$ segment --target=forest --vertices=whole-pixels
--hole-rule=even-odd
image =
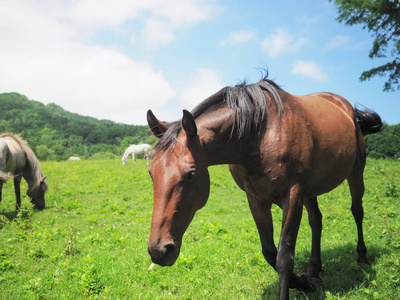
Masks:
[[[98,159],[115,158],[121,156],[127,147],[132,144],[146,143],[153,145],[156,141],[147,126],[121,124],[106,120],[99,120],[95,118],[84,116],[69,112],[54,103],[45,105],[41,102],[30,100],[25,96],[17,93],[5,93],[0,95],[0,132],[10,132],[21,135],[28,143],[35,153],[39,160],[65,160],[72,156],[78,156],[84,159]]]
[[[95,118],[72,113],[53,103],[45,105],[40,102],[29,99],[25,96],[17,93],[5,93],[0,95],[0,132],[11,132],[15,134],[19,134],[26,140],[37,156],[39,160],[51,160],[58,161],[65,160],[71,156],[78,156],[84,159],[104,159],[120,157],[129,145],[143,143],[154,145],[156,140],[147,126],[122,124],[107,120],[99,120]],[[366,136],[367,153],[370,158],[393,158],[398,159],[400,155],[400,124],[394,125],[385,124],[383,131],[378,134]]]

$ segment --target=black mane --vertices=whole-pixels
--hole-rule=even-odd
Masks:
[[[226,87],[212,95],[195,107],[191,113],[195,119],[201,115],[209,111],[214,111],[219,108],[228,106],[232,112],[232,116],[235,121],[232,130],[232,136],[236,136],[238,139],[260,129],[263,122],[268,115],[267,104],[265,97],[265,92],[269,93],[269,98],[275,102],[278,108],[279,114],[282,114],[282,100],[279,93],[280,87],[270,80],[265,78],[254,84],[247,84],[244,82],[233,87]],[[181,130],[181,119],[168,124],[168,129],[156,145],[156,149],[165,150],[174,144]]]

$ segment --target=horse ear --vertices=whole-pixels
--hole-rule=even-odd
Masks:
[[[188,138],[192,139],[197,136],[197,127],[195,123],[195,121],[191,113],[186,110],[183,110],[183,116],[181,124],[182,124],[182,127],[185,131],[188,137]]]
[[[40,185],[40,187],[43,193],[46,193],[48,189],[48,185],[46,181],[46,177],[45,177],[41,180]]]
[[[157,138],[161,138],[168,128],[165,124],[157,119],[154,115],[151,110],[148,110],[147,115],[147,119],[148,125],[150,129]]]

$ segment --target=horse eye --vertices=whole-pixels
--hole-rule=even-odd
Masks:
[[[194,178],[196,175],[196,171],[189,171],[187,174],[187,178],[190,179]]]

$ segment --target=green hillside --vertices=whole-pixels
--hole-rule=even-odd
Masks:
[[[82,158],[111,158],[122,155],[123,151],[131,144],[145,143],[154,144],[155,140],[147,126],[121,124],[106,120],[101,120],[68,112],[59,106],[53,103],[45,105],[41,102],[30,100],[26,97],[17,93],[5,93],[0,95],[0,132],[10,132],[21,135],[28,143],[40,160],[64,160],[71,156],[78,156]]]

